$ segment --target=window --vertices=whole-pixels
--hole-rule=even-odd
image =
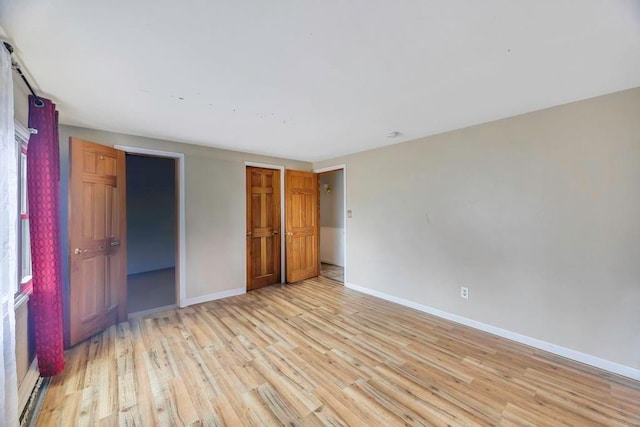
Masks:
[[[19,177],[18,186],[19,204],[19,216],[18,235],[19,239],[18,250],[18,267],[20,288],[18,289],[18,293],[30,293],[32,281],[31,254],[28,204],[27,189],[27,151],[29,132],[21,126],[16,123],[16,143],[19,148],[18,167]]]

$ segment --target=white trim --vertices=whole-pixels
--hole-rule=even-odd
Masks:
[[[237,288],[218,292],[191,298],[185,299],[183,307],[207,302],[224,298],[246,294],[246,285],[245,287]]]
[[[280,165],[270,164],[258,162],[246,161],[244,163],[246,167],[247,166],[262,168],[271,169],[279,169],[284,170],[286,166]]]
[[[150,149],[139,147],[128,146],[118,145],[114,145],[114,148],[128,153],[148,155],[160,157],[179,158],[184,158],[184,153],[164,151],[160,150]]]
[[[280,238],[281,236],[281,283],[286,283],[285,260],[285,196],[284,192],[285,180],[285,166],[262,163],[257,162],[245,161],[245,173],[247,166],[269,169],[277,169],[281,171],[280,187],[281,215]],[[246,250],[245,253],[245,287],[248,279],[246,276]],[[245,204],[246,202],[246,196],[245,198]],[[246,210],[246,204],[245,206],[245,212]]]
[[[347,164],[340,164],[313,170],[314,173],[321,173],[339,170],[343,170],[343,228],[344,232],[343,247],[343,280],[346,285],[347,281],[348,254],[347,250],[348,246],[348,242],[347,205]]]
[[[347,288],[367,294],[430,314],[495,335],[579,362],[636,380],[640,380],[640,369],[634,368],[554,344],[486,324],[454,314],[398,297],[350,283],[344,283]]]
[[[31,134],[30,130],[23,125],[18,121],[14,119],[14,123],[15,133],[21,140],[28,142]]]
[[[338,164],[340,165],[331,166],[313,170],[314,173],[322,173],[329,172],[337,170],[346,169],[346,164]]]
[[[171,152],[130,146],[115,145],[114,148],[128,153],[141,154],[178,159],[179,178],[178,201],[179,210],[178,215],[178,259],[178,266],[179,273],[177,295],[177,305],[181,307],[185,306],[184,302],[186,299],[186,218],[185,213],[186,209],[185,196],[185,157],[184,153]]]
[[[30,298],[30,294],[21,292],[15,296],[14,303],[14,311],[18,309],[19,307],[28,302]]]

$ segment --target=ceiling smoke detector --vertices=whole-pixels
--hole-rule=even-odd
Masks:
[[[390,132],[386,135],[388,139],[389,138],[395,138],[401,135],[401,132],[397,131],[393,131],[391,132]]]

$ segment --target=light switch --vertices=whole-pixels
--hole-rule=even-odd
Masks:
[[[352,210],[347,210],[347,216],[348,218],[352,218]]]

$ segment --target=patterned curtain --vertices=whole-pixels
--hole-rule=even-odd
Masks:
[[[32,273],[33,293],[31,297],[31,307],[34,317],[36,349],[40,374],[45,377],[60,374],[64,368],[63,326],[62,313],[62,288],[59,246],[59,161],[58,114],[53,103],[49,100],[41,98],[44,103],[44,107],[39,107],[34,104],[35,98],[29,97],[29,127],[37,129],[37,134],[32,134],[28,145],[27,162],[27,173],[32,262]]]

